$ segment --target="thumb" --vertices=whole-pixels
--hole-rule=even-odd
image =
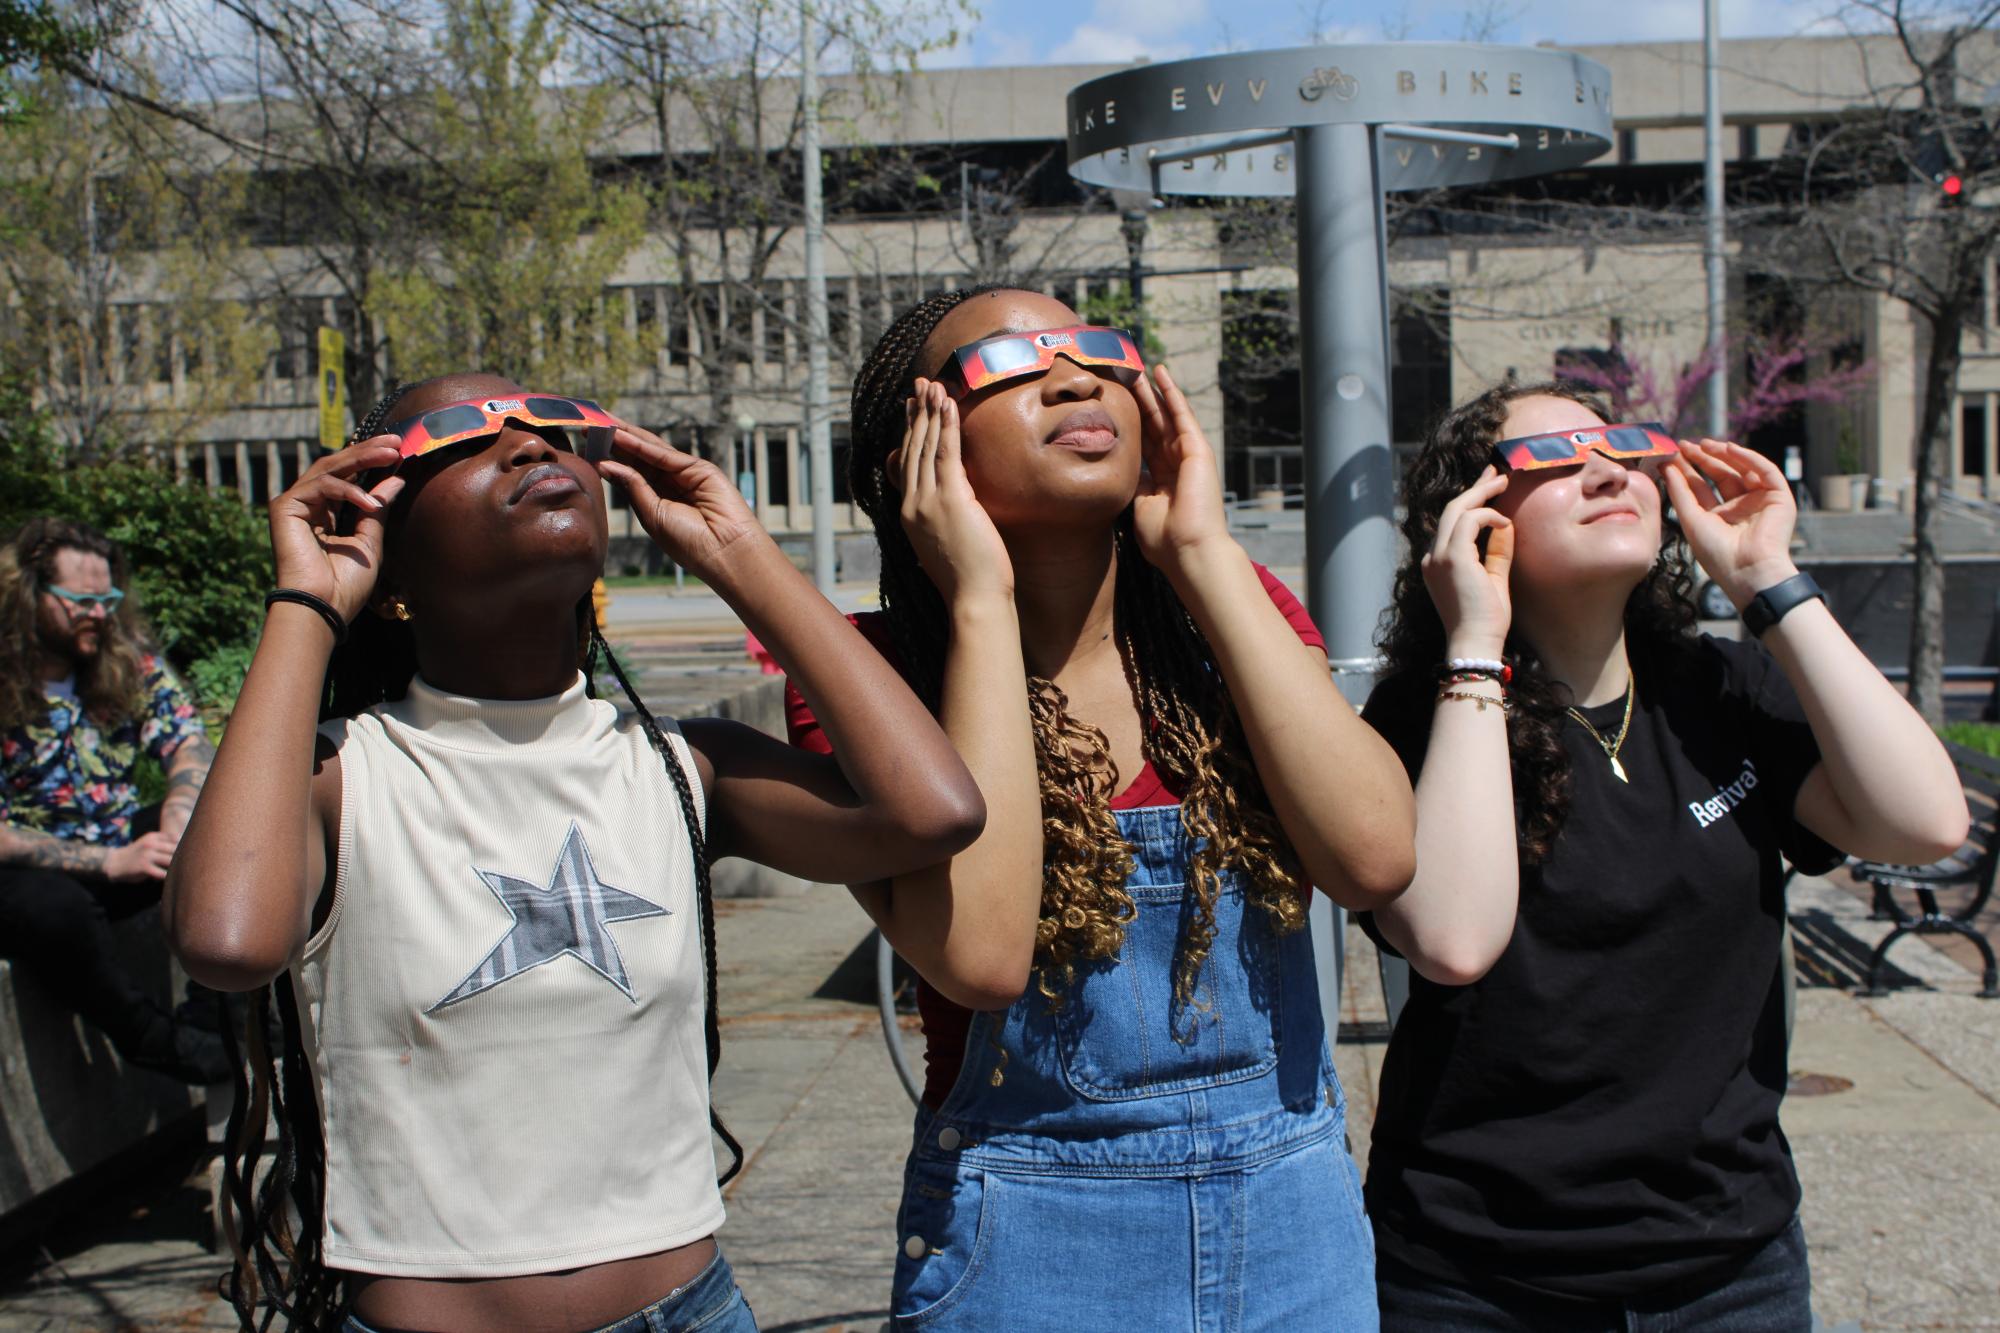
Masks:
[[[392,475],[379,482],[367,493],[380,504],[372,510],[355,505],[358,515],[354,529],[355,535],[365,541],[374,549],[380,550],[383,534],[382,517],[396,498],[407,486],[407,477]]]

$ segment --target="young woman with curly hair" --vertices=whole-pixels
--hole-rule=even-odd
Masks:
[[[1148,380],[1130,336],[1082,327],[1072,309],[1040,293],[993,288],[941,294],[902,314],[880,340],[853,387],[853,489],[880,541],[882,609],[862,625],[935,711],[988,798],[983,836],[953,859],[854,891],[920,978],[930,1074],[905,1179],[892,1303],[898,1328],[1373,1329],[1375,1322],[1368,1233],[1343,1132],[1344,1101],[1326,1048],[1306,919],[1312,884],[1349,907],[1381,906],[1412,872],[1412,797],[1393,756],[1333,689],[1320,640],[1294,599],[1229,536],[1214,457],[1183,395],[1163,367]],[[794,706],[794,739],[826,749],[809,712]]]
[[[1416,779],[1418,868],[1410,889],[1363,924],[1416,973],[1384,1065],[1366,1192],[1377,1235],[1383,1327],[1408,1330],[1808,1329],[1810,1295],[1797,1180],[1777,1117],[1785,1082],[1782,857],[1812,873],[1839,863],[1837,848],[1875,859],[1928,862],[1958,847],[1967,813],[1952,767],[1934,737],[1843,632],[1789,557],[1795,503],[1771,462],[1736,443],[1649,438],[1644,463],[1606,454],[1604,406],[1564,385],[1506,382],[1447,415],[1405,478],[1407,550],[1383,633],[1388,672],[1364,710]],[[1689,594],[1689,547],[1745,614],[1751,642],[1696,636]],[[1670,499],[1686,544],[1663,517]]]
[[[822,880],[900,873],[950,854],[977,834],[983,810],[970,776],[920,702],[786,560],[715,466],[607,418],[610,456],[592,463],[554,420],[595,410],[487,375],[453,375],[392,392],[349,448],[321,460],[269,508],[279,587],[208,787],[174,861],[167,892],[170,934],[190,973],[227,990],[274,986],[284,1047],[274,1070],[261,1021],[250,1026],[257,1084],[239,1089],[228,1187],[240,1263],[228,1287],[247,1330],[267,1304],[305,1330],[578,1330],[755,1329],[712,1235],[721,1222],[707,1085],[718,1055],[710,859],[735,854]],[[590,619],[590,591],[608,552],[604,480],[622,488],[651,538],[720,593],[799,679],[841,740],[839,761],[805,755],[735,722],[655,722],[615,665],[631,715],[593,697],[595,659],[607,655]],[[256,1185],[267,1105],[285,1134],[267,1179]]]

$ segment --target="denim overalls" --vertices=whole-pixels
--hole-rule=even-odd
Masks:
[[[1118,959],[1078,968],[1077,981],[1056,1011],[1033,985],[1008,1011],[973,1015],[959,1078],[937,1112],[920,1108],[899,1216],[892,1310],[896,1329],[1228,1333],[1263,1330],[1354,1332],[1377,1329],[1372,1238],[1344,1131],[1344,1099],[1327,1049],[1308,933],[1278,936],[1233,876],[1226,876],[1216,905],[1216,933],[1191,1005],[1173,1003],[1172,971],[1187,905],[1182,884],[1193,848],[1174,805],[1115,812],[1136,864],[1127,884],[1138,910]]]

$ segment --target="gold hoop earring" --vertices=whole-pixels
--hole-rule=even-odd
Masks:
[[[412,619],[412,614],[407,605],[399,599],[392,603],[392,613],[398,621],[407,622]]]

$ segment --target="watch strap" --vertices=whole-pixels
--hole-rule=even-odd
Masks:
[[[1757,593],[1743,608],[1741,615],[1744,626],[1751,636],[1760,638],[1787,614],[1801,604],[1815,599],[1826,601],[1824,592],[1809,574],[1801,572]]]

